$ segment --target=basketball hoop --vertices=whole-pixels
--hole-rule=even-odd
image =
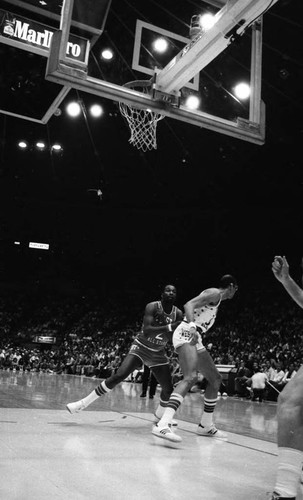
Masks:
[[[157,149],[156,133],[158,121],[162,120],[165,116],[151,110],[150,108],[146,109],[140,109],[120,101],[119,106],[121,114],[126,118],[131,132],[131,136],[129,140],[129,143],[145,152],[152,149]],[[151,86],[151,80],[136,80],[136,81],[128,82],[123,86],[149,95]]]

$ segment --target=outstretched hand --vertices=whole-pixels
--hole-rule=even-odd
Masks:
[[[190,339],[189,344],[192,345],[196,345],[199,339],[199,333],[196,328],[196,327],[191,326],[189,331],[190,333]]]
[[[274,260],[272,263],[272,271],[275,277],[281,282],[282,282],[288,278],[289,278],[289,265],[285,256],[276,256],[275,255]]]

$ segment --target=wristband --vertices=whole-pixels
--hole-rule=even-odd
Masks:
[[[171,324],[168,324],[167,327],[169,332],[172,332],[172,328]]]
[[[195,328],[196,330],[196,324],[192,321],[190,322],[189,323],[189,328]]]

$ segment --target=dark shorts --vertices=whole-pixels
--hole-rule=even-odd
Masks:
[[[135,342],[131,346],[129,353],[138,357],[142,362],[142,363],[150,368],[157,366],[165,365],[169,363],[169,361],[166,355],[164,350],[158,351],[152,351],[145,347]]]

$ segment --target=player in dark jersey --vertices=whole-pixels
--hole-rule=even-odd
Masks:
[[[134,370],[138,370],[145,364],[151,369],[161,387],[160,400],[159,405],[155,413],[156,420],[159,420],[163,414],[173,388],[169,361],[166,355],[165,348],[168,342],[171,342],[173,333],[175,329],[181,322],[183,315],[182,311],[175,306],[176,296],[176,288],[172,285],[166,285],[162,292],[160,301],[149,302],[146,306],[141,331],[134,340],[129,352],[116,372],[102,382],[89,394],[81,400],[67,404],[67,408],[70,413],[76,413],[84,409],[92,403],[99,397],[111,391],[117,385],[128,377]]]

